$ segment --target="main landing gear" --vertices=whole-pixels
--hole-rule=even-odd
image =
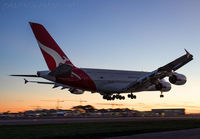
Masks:
[[[117,98],[115,99],[124,100],[125,98],[125,97],[118,94],[117,95],[113,95],[113,97]]]
[[[109,95],[103,95],[103,99],[110,100],[116,100],[114,99],[124,100],[125,98],[125,97],[118,94],[116,95],[111,96]]]
[[[128,98],[135,99],[136,99],[136,95],[134,95],[131,93],[132,94],[128,94]]]

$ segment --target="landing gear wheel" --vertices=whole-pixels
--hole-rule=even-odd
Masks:
[[[113,96],[112,95],[111,100],[115,100],[115,96]]]
[[[129,97],[132,99],[133,99],[133,96]]]
[[[163,98],[164,97],[163,92],[161,92],[160,97],[161,98]]]
[[[136,95],[134,95],[131,93],[132,94],[128,94],[128,98],[135,99],[136,99]]]
[[[103,99],[110,100],[114,100],[114,97],[112,97],[109,95],[103,95]]]
[[[116,95],[116,99],[120,99],[120,96],[118,95]]]

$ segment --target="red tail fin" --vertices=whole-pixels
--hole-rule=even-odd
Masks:
[[[58,45],[50,35],[44,27],[43,25],[36,23],[29,22],[35,36],[37,40],[39,46],[41,50],[45,60],[47,64],[49,69],[52,70],[54,69],[61,64],[72,64],[68,58],[63,51],[62,51]]]

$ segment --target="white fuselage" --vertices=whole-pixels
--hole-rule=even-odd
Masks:
[[[96,86],[97,92],[104,92],[111,93],[115,92],[116,93],[123,92],[122,88],[127,86],[130,83],[137,80],[139,78],[149,73],[150,72],[133,71],[117,70],[99,69],[81,68],[81,70],[82,70],[92,79]]]
[[[131,83],[144,76],[148,74],[150,72],[133,71],[117,70],[99,69],[81,68],[79,69],[81,70],[87,74],[94,83],[96,88],[96,90],[94,91],[89,90],[70,85],[66,83],[65,85],[68,85],[72,87],[73,88],[81,89],[87,91],[103,93],[109,94],[118,93],[128,93],[123,90],[125,88]],[[50,80],[56,82],[55,78],[51,76],[50,76],[47,74],[51,71],[40,71],[40,76],[48,80]],[[155,89],[152,90],[151,86],[150,88],[145,88],[147,89],[140,88],[140,90],[135,91],[137,92],[146,90],[147,91],[155,91]],[[85,78],[81,79],[84,80],[84,79]]]

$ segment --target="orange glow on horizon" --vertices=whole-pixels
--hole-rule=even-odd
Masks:
[[[138,104],[135,108],[128,106],[126,107],[126,105],[122,106],[108,105],[104,106],[94,105],[90,104],[93,106],[97,109],[101,109],[106,108],[104,109],[112,108],[127,108],[136,110],[141,111],[151,111],[151,109],[159,109],[176,108],[185,108],[187,114],[192,113],[200,113],[200,108],[196,106],[190,106],[192,107],[188,106],[176,106],[175,104],[173,108],[173,104],[171,107],[167,106],[153,106],[145,107],[145,105]],[[33,107],[21,105],[9,106],[6,107],[6,106],[0,108],[0,113],[6,112],[10,111],[9,112],[15,113],[22,112],[29,110],[36,110],[37,108],[42,109],[56,109],[56,105],[55,105],[56,103],[55,102],[54,106],[50,105],[34,105],[34,104],[32,105]],[[62,104],[60,109],[70,109],[74,106],[66,107],[62,107]],[[91,105],[89,104],[81,104],[83,105]],[[75,106],[80,105],[80,104],[76,104],[78,105],[73,105]],[[115,104],[114,102],[113,104]]]
[[[68,91],[56,89],[49,89],[49,86],[44,86],[40,87],[34,86],[27,86],[23,86],[24,91],[16,91],[15,93],[11,92],[6,92],[8,95],[0,98],[0,113],[7,112],[7,111],[14,112],[23,112],[27,110],[35,110],[36,108],[47,109],[56,109],[57,105],[57,100],[64,101],[59,103],[61,109],[69,109],[74,106],[81,105],[93,105],[96,109],[109,108],[127,108],[136,110],[141,111],[151,111],[151,109],[155,109],[178,108],[185,108],[187,113],[200,113],[200,104],[194,99],[198,99],[193,97],[189,99],[192,95],[184,93],[184,98],[180,98],[183,94],[184,88],[177,88],[178,91],[171,90],[174,93],[166,93],[166,97],[162,99],[159,98],[159,92],[143,92],[137,93],[138,99],[134,100],[128,99],[124,100],[120,100],[110,101],[103,100],[101,95],[96,93],[92,93],[86,92],[81,95],[74,95],[69,93]],[[98,105],[98,103],[110,104],[110,105]],[[112,106],[111,104],[121,104],[118,106],[114,105]],[[86,102],[79,103],[81,100]],[[52,100],[50,101],[43,101],[41,100]]]

